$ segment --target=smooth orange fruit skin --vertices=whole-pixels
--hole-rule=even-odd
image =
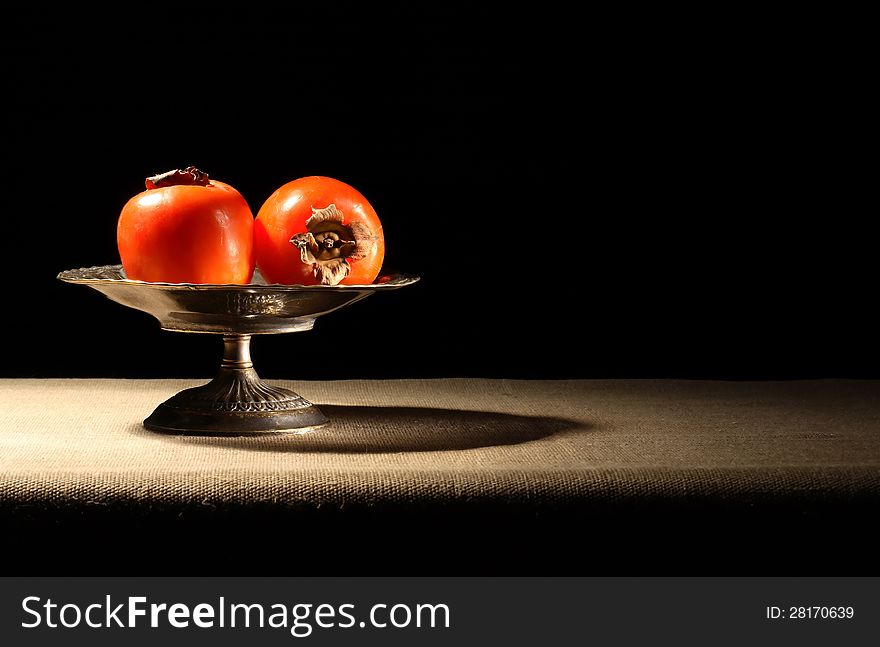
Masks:
[[[208,186],[188,185],[171,186],[144,191],[130,199],[121,212],[117,230],[117,243],[123,267],[128,278],[150,282],[210,284],[247,284],[252,280],[255,264],[253,237],[254,217],[246,201],[232,186],[212,179]]]

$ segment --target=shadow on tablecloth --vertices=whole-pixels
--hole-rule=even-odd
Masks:
[[[299,435],[285,434],[233,437],[168,436],[150,433],[139,426],[133,432],[165,441],[269,452],[384,453],[443,451],[521,444],[575,429],[588,432],[591,426],[583,422],[554,417],[518,415],[494,412],[411,407],[345,406],[323,404],[319,407],[331,420],[330,426],[308,434]]]

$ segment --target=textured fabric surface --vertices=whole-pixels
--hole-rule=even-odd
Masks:
[[[17,558],[7,563],[6,572],[57,574],[361,574],[707,574],[863,574],[880,570],[874,527],[880,502],[880,382],[737,383],[672,381],[525,381],[454,379],[418,381],[279,382],[319,404],[334,422],[331,428],[311,435],[229,439],[164,436],[146,431],[140,423],[159,403],[197,380],[0,380],[0,550]]]
[[[227,439],[165,436],[146,431],[140,423],[160,402],[184,388],[202,383],[194,380],[15,380],[0,381],[0,500],[9,503],[127,500],[172,504],[188,502],[209,506],[225,502],[251,502],[344,506],[351,503],[507,501],[543,505],[593,499],[617,501],[655,497],[872,497],[880,493],[880,382],[816,381],[765,383],[667,381],[523,381],[469,379],[317,382],[272,382],[295,390],[322,407],[334,422],[331,429],[309,435]]]

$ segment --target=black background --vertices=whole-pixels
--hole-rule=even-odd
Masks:
[[[322,319],[311,333],[255,339],[254,358],[263,377],[292,379],[459,376],[554,377],[694,377],[717,378],[877,377],[874,240],[858,193],[867,185],[867,168],[854,160],[859,139],[852,123],[860,86],[850,81],[821,28],[801,29],[798,16],[718,16],[631,11],[578,16],[546,5],[517,8],[453,3],[381,5],[306,3],[220,8],[155,4],[137,9],[18,9],[4,15],[2,26],[3,147],[0,185],[5,296],[3,376],[209,377],[219,360],[220,342],[208,336],[165,333],[148,316],[112,303],[94,291],[54,280],[62,269],[118,262],[114,231],[119,210],[152,173],[193,164],[239,188],[255,212],[275,188],[297,176],[330,175],[356,186],[381,214],[387,239],[386,269],[421,274],[419,286],[375,297]],[[358,345],[357,364],[326,363],[321,348]],[[834,51],[844,59],[859,56],[855,39]]]

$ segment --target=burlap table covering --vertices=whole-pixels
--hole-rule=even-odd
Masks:
[[[7,536],[17,537],[45,509],[42,530],[71,506],[77,519],[90,510],[143,508],[205,511],[197,527],[213,522],[216,510],[255,508],[313,512],[307,527],[317,528],[316,513],[361,511],[359,533],[384,509],[386,522],[415,524],[422,511],[423,538],[434,534],[439,523],[424,519],[461,519],[464,528],[483,523],[488,509],[500,519],[483,528],[518,528],[524,518],[534,525],[531,541],[547,536],[549,526],[574,543],[576,523],[608,517],[608,510],[634,510],[628,529],[664,504],[674,510],[683,502],[696,502],[700,515],[684,512],[677,519],[693,520],[689,531],[708,527],[707,505],[734,501],[749,513],[763,502],[786,502],[801,519],[804,507],[823,501],[836,510],[860,501],[857,514],[843,520],[863,519],[880,499],[880,381],[722,382],[638,380],[582,381],[524,381],[471,379],[309,382],[277,381],[322,406],[334,422],[331,429],[311,435],[228,439],[163,436],[145,431],[140,423],[160,401],[200,380],[18,379],[0,381],[0,516],[16,520]],[[676,515],[663,512],[637,531],[653,533]],[[764,527],[778,517],[775,507],[752,525]],[[582,510],[572,518],[547,516],[547,510]],[[514,522],[504,515],[514,508],[527,511]],[[609,551],[624,535],[607,539]],[[716,514],[716,526],[729,517]]]

